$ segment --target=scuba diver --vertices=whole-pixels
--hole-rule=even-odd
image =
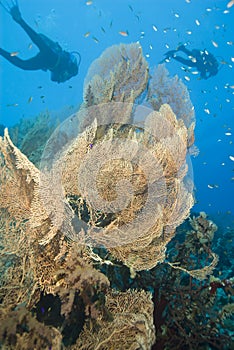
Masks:
[[[58,83],[64,82],[77,75],[78,73],[81,57],[78,52],[68,52],[63,50],[61,46],[44,35],[36,32],[22,19],[17,0],[11,0],[12,6],[6,4],[5,6],[1,0],[0,5],[12,16],[13,20],[21,26],[33,42],[39,49],[39,53],[35,56],[27,60],[23,60],[17,57],[17,53],[10,53],[0,48],[0,55],[2,56],[14,65],[24,70],[41,70],[45,71],[49,70],[51,73],[51,80]],[[75,54],[79,56],[78,63]]]
[[[211,77],[211,76],[215,76],[218,72],[218,62],[215,57],[211,53],[206,50],[200,50],[194,49],[191,51],[186,48],[185,45],[180,45],[176,50],[172,50],[165,53],[165,58],[159,63],[166,62],[164,61],[169,62],[171,58],[172,59],[176,60],[187,66],[191,68],[195,67],[197,69],[200,74],[200,78],[203,79],[207,79]],[[181,51],[185,53],[188,57],[188,59],[184,58],[180,56],[176,56],[178,51]]]

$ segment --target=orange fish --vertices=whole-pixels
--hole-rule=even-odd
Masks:
[[[227,7],[227,8],[231,8],[234,4],[234,0],[232,0],[228,2]]]
[[[128,31],[119,31],[119,34],[125,37],[127,37],[129,35]]]

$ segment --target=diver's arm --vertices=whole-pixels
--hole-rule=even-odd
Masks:
[[[16,56],[13,56],[8,52],[1,48],[0,49],[0,55],[14,65],[24,70],[38,70],[43,69],[42,64],[43,66],[43,62],[41,58],[41,54],[40,53],[37,55],[27,60],[23,60]]]

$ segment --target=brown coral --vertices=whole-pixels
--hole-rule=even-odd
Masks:
[[[93,349],[98,350],[106,350],[113,349],[120,350],[124,349],[129,350],[135,350],[139,349],[150,350],[155,341],[155,337],[154,326],[152,321],[153,305],[150,294],[143,291],[135,291],[129,290],[126,292],[109,292],[106,296],[106,307],[113,317],[111,322],[104,319],[99,320],[99,324],[97,328],[92,328],[91,324],[86,326],[84,330],[81,334],[75,346],[72,347],[72,350],[89,350]]]
[[[151,269],[165,259],[166,245],[175,234],[175,230],[188,215],[193,203],[192,189],[185,180],[188,170],[186,159],[187,149],[193,142],[192,115],[181,115],[167,104],[161,104],[157,111],[145,108],[143,124],[133,123],[138,107],[134,103],[148,85],[148,67],[139,44],[137,44],[115,46],[109,49],[91,67],[84,87],[84,102],[79,112],[62,125],[60,131],[56,130],[47,144],[39,170],[14,146],[6,129],[4,138],[0,138],[0,159],[2,171],[0,177],[0,206],[2,214],[0,232],[3,244],[0,269],[3,275],[1,287],[2,310],[4,315],[6,305],[16,305],[23,302],[30,309],[38,300],[41,292],[57,294],[62,304],[62,315],[68,320],[77,295],[83,299],[87,316],[92,319],[96,317],[98,329],[93,334],[88,321],[78,343],[85,349],[123,349],[151,348],[154,341],[154,329],[152,319],[153,306],[148,294],[142,291],[130,291],[123,293],[108,292],[105,306],[97,297],[108,290],[109,281],[104,275],[93,268],[93,260],[100,259],[99,249],[104,247],[111,255],[111,260],[103,260],[105,264],[113,264],[113,260],[117,259],[130,268],[133,277],[136,271]],[[73,120],[80,120],[80,134],[76,134],[77,126],[73,128]],[[32,319],[32,333],[38,327]],[[113,322],[108,322],[108,313],[114,318]],[[7,253],[10,258],[10,267],[6,261]],[[30,315],[23,315],[25,321]]]
[[[60,159],[56,160],[51,172],[47,174],[50,186],[56,189],[56,194],[51,196],[55,199],[60,185],[64,192],[60,191],[60,197],[53,214],[54,222],[62,221],[62,214],[65,222],[70,220],[67,211],[67,204],[58,211],[61,202],[65,203],[67,198],[74,196],[80,199],[78,206],[78,216],[82,214],[82,202],[86,206],[90,216],[86,224],[86,242],[92,245],[103,245],[109,249],[114,257],[122,261],[128,266],[135,270],[149,269],[164,260],[164,254],[166,245],[173,236],[176,228],[188,215],[193,202],[192,189],[186,187],[183,181],[187,171],[186,157],[188,132],[182,120],[178,120],[168,105],[163,105],[158,112],[152,112],[147,116],[144,129],[137,133],[135,126],[127,126],[121,129],[118,125],[109,124],[105,135],[98,134],[99,127],[96,120],[81,134],[77,137],[61,155]],[[79,240],[79,234],[70,226],[70,230],[65,230],[69,237],[75,240]],[[98,227],[101,215],[109,218],[109,222],[102,228]],[[42,183],[42,193],[47,193],[45,183]],[[109,110],[109,104],[103,106],[107,114]]]

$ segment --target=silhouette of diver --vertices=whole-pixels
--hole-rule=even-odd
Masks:
[[[7,4],[5,6],[1,0],[0,5],[12,16],[13,20],[19,24],[24,30],[39,49],[39,53],[35,56],[27,60],[23,60],[16,56],[0,48],[0,55],[2,56],[14,65],[24,70],[42,70],[47,71],[48,69],[51,73],[51,80],[59,83],[64,82],[77,75],[81,59],[80,53],[74,51],[70,53],[63,50],[61,46],[44,35],[36,32],[24,21],[21,15],[18,4],[18,0],[11,0],[12,4],[11,6]],[[79,58],[78,63],[75,54],[77,54]]]
[[[164,62],[168,62],[171,58],[178,61],[187,66],[191,68],[195,67],[200,73],[200,78],[203,79],[207,79],[217,74],[218,72],[218,62],[214,56],[209,52],[206,50],[200,50],[194,49],[191,51],[186,48],[185,45],[180,45],[176,50],[172,50],[165,53],[166,58],[163,59],[160,63]],[[182,57],[175,54],[179,51],[181,51],[185,53],[188,57],[188,59]]]

